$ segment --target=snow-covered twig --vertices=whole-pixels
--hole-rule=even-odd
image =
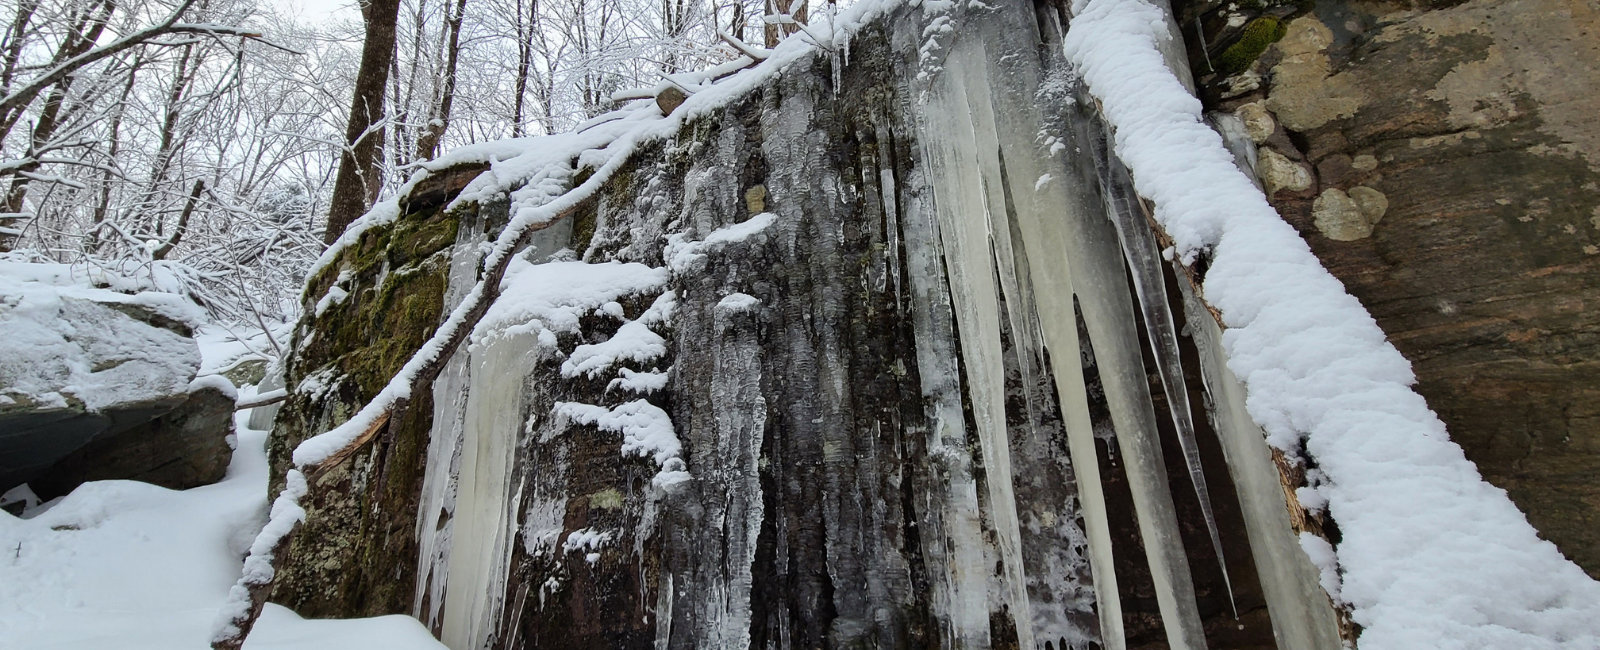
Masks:
[[[162,22],[132,33],[108,44],[90,50],[61,62],[49,71],[32,79],[0,100],[0,114],[10,113],[28,104],[43,90],[67,77],[77,70],[135,47],[152,42],[159,36],[174,33],[202,33],[219,35],[223,34],[257,39],[261,33],[230,26],[203,24],[182,24],[177,22],[197,0],[183,0]]]
[[[763,60],[769,57],[771,52],[763,48],[755,48],[745,43],[739,39],[718,28],[716,33],[719,38],[729,45],[750,58],[757,61]]]
[[[249,397],[241,396],[234,406],[235,411],[251,409],[271,405],[284,401],[288,396],[287,388],[280,388],[275,390],[257,394]]]

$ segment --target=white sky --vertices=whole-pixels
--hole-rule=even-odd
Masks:
[[[306,22],[313,22],[333,17],[359,19],[360,14],[356,4],[356,0],[268,0],[273,4],[288,11],[293,15]]]

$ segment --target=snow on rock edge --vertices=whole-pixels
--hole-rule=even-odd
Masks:
[[[1366,649],[1465,648],[1600,648],[1600,586],[1537,534],[1503,491],[1486,483],[1416,392],[1410,365],[1386,339],[1370,315],[1317,260],[1306,244],[1235,165],[1218,135],[1201,121],[1201,104],[1168,68],[1158,47],[1169,38],[1163,10],[1142,0],[1077,0],[1064,48],[1115,129],[1116,153],[1132,170],[1138,191],[1156,204],[1156,218],[1173,238],[1186,264],[1208,250],[1212,262],[1204,285],[1205,298],[1223,313],[1229,368],[1248,385],[1248,409],[1275,446],[1294,454],[1301,443],[1327,477],[1320,489],[1343,534],[1336,558],[1342,573],[1338,594],[1363,629],[1358,643]]]

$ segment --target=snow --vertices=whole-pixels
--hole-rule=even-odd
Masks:
[[[207,388],[213,388],[232,399],[237,400],[239,395],[238,390],[230,380],[218,374],[202,375],[197,377],[188,384],[187,392],[192,393]]]
[[[1282,221],[1224,148],[1221,138],[1201,121],[1201,104],[1169,69],[1159,48],[1170,42],[1163,11],[1141,0],[1077,0],[1064,47],[1114,127],[1117,155],[1131,167],[1138,192],[1156,203],[1156,219],[1175,240],[1177,257],[1189,265],[1208,253],[1211,263],[1203,288],[1206,299],[1222,313],[1230,369],[1247,385],[1249,414],[1268,432],[1269,442],[1293,455],[1303,449],[1326,475],[1320,489],[1343,535],[1335,556],[1341,574],[1337,597],[1352,608],[1363,648],[1600,648],[1600,586],[1538,535],[1501,490],[1485,483],[1411,385],[1415,380],[1408,362],[1388,342],[1369,314],[1317,260],[1292,227]]]
[[[444,649],[444,645],[437,642],[420,622],[408,616],[394,615],[363,619],[325,620],[302,619],[291,610],[271,603],[265,606],[257,625],[243,649],[250,650],[292,649],[297,650],[369,650]]]
[[[641,321],[630,321],[623,324],[611,338],[602,343],[579,345],[562,365],[563,377],[574,377],[582,374],[592,378],[620,361],[628,360],[642,362],[650,361],[660,357],[667,352],[665,340]]]
[[[203,324],[195,332],[195,339],[200,348],[202,362],[198,374],[205,375],[225,373],[244,363],[252,361],[272,361],[277,353],[274,344],[287,341],[295,323],[291,322],[267,323],[272,329],[270,336],[257,327],[227,327],[215,322]]]
[[[733,293],[722,298],[717,305],[717,309],[732,312],[744,312],[753,310],[759,308],[761,304],[760,300],[747,294],[741,293]]]
[[[1299,536],[1299,541],[1303,550],[1317,569],[1319,573],[1319,582],[1325,592],[1331,597],[1337,601],[1341,593],[1336,554],[1333,547],[1326,539],[1307,532],[1301,532]]]
[[[622,454],[651,457],[662,469],[655,478],[657,486],[675,483],[688,477],[681,455],[681,444],[675,433],[670,417],[665,411],[641,398],[612,408],[572,402],[556,402],[553,413],[579,423],[594,425],[603,430],[623,433]]]
[[[655,392],[665,387],[669,378],[668,372],[639,372],[623,367],[619,372],[619,377],[612,379],[606,390],[621,389],[642,394]]]
[[[663,252],[663,257],[674,272],[685,272],[705,259],[706,254],[718,251],[730,244],[746,240],[765,229],[776,221],[777,215],[765,211],[745,221],[720,228],[714,231],[701,241],[689,241],[684,233],[677,233],[669,236],[667,244]]]
[[[11,400],[25,399],[38,404],[64,408],[75,398],[91,411],[184,393],[202,362],[195,341],[176,332],[130,317],[123,309],[140,309],[194,328],[205,319],[204,311],[178,294],[150,289],[165,286],[153,268],[146,281],[93,267],[0,260],[0,332],[0,385]]]
[[[594,530],[589,528],[582,528],[569,533],[563,545],[564,550],[569,552],[581,550],[595,550],[612,540],[612,533]]]
[[[0,648],[71,650],[201,650],[208,647],[212,620],[239,571],[239,560],[264,517],[267,464],[263,448],[266,432],[244,428],[247,412],[238,414],[239,446],[223,482],[179,492],[132,481],[91,481],[26,520],[0,512]],[[416,620],[399,616],[339,621],[307,621],[278,606],[268,604],[245,650],[304,649],[442,649]]]
[[[250,545],[242,570],[242,579],[230,588],[227,599],[219,610],[213,629],[212,641],[221,641],[238,636],[240,629],[237,625],[247,620],[252,606],[249,587],[270,584],[275,576],[275,570],[272,564],[276,547],[294,528],[305,520],[306,512],[297,502],[308,490],[305,476],[297,470],[289,470],[286,487],[273,502],[267,521]]]
[[[501,296],[490,308],[473,333],[473,345],[481,345],[490,338],[523,332],[539,332],[543,331],[576,333],[582,316],[626,296],[659,291],[671,277],[665,270],[636,263],[609,262],[594,264],[577,261],[562,261],[533,264],[517,257],[511,263],[501,284]],[[606,353],[607,349],[595,346],[579,346],[585,358]],[[642,332],[632,331],[625,335],[620,330],[618,336],[637,337],[642,344],[653,334],[646,329]],[[609,348],[613,354],[635,355],[622,347],[626,339]],[[579,351],[574,351],[574,359],[579,358]]]
[[[341,304],[348,296],[348,292],[344,289],[336,285],[329,287],[327,292],[317,303],[314,308],[313,312],[316,317],[320,317],[331,307]]]

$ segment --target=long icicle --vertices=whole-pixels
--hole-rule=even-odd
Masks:
[[[1098,169],[1110,216],[1115,225],[1124,255],[1132,275],[1143,321],[1149,336],[1159,375],[1191,480],[1199,501],[1235,619],[1238,615],[1215,516],[1201,462],[1174,322],[1162,273],[1157,244],[1149,227],[1135,215],[1143,215],[1126,168],[1117,163],[1107,144],[1109,133],[1102,138],[1094,138],[1099,162]]]

